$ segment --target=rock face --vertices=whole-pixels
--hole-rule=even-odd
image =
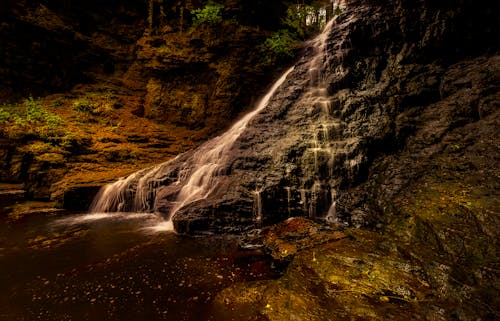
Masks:
[[[260,46],[269,32],[278,28],[279,22],[284,13],[284,7],[280,0],[265,4],[246,1],[225,0],[216,2],[225,8],[220,22],[193,24],[194,15],[188,13],[201,7],[204,2],[194,1],[185,1],[174,4],[165,2],[153,8],[153,20],[152,25],[157,29],[147,32],[137,43],[137,59],[128,74],[138,73],[145,81],[144,112],[145,117],[194,129],[218,132],[256,100],[263,87],[276,74],[277,66],[263,63],[260,51]],[[257,16],[272,16],[268,20],[264,19],[257,21],[247,16],[250,11]]]
[[[498,53],[498,9],[485,1],[351,0],[324,33],[313,41],[264,109],[249,121],[231,144],[218,150],[220,140],[213,140],[199,149],[180,155],[174,160],[139,172],[105,189],[102,196],[112,200],[103,210],[156,211],[172,217],[178,232],[193,233],[200,231],[238,232],[300,216],[325,220],[340,226],[367,227],[352,232],[352,237],[322,245],[318,242],[303,248],[277,242],[268,245],[272,254],[284,248],[296,254],[284,278],[275,282],[256,284],[240,302],[225,301],[243,292],[241,288],[230,288],[217,299],[222,316],[232,312],[224,304],[259,305],[256,314],[272,320],[290,320],[290,314],[283,314],[284,288],[292,291],[291,300],[297,307],[295,318],[309,320],[367,318],[384,321],[390,314],[396,320],[407,320],[409,312],[417,319],[440,320],[498,319],[499,277],[498,273],[499,205],[498,141],[500,57]],[[135,111],[136,115],[195,128],[224,126],[218,123],[224,113],[236,114],[251,97],[230,86],[234,74],[251,75],[258,72],[246,69],[240,58],[254,62],[240,50],[228,55],[222,54],[229,43],[223,36],[204,52],[200,37],[188,42],[180,36],[181,30],[165,28],[163,33],[142,38],[142,34],[137,34],[137,62],[120,75],[141,75],[127,79],[144,96],[144,106]],[[219,162],[195,162],[213,151],[220,152]],[[54,9],[48,6],[32,8],[41,17],[50,16]],[[214,166],[209,175],[195,175],[202,166]],[[2,159],[23,158],[11,151],[1,154]],[[30,21],[46,27],[45,20],[26,16]],[[188,189],[200,197],[181,198]],[[316,226],[304,223],[307,233],[312,233]],[[252,82],[246,89],[252,93],[258,87]],[[183,49],[192,53],[199,50],[196,56],[180,54]],[[318,239],[330,241],[333,232]],[[10,27],[8,23],[0,25],[2,33]],[[194,83],[184,82],[199,74]],[[348,310],[359,301],[358,310]],[[47,154],[47,161],[59,161]],[[317,314],[308,313],[312,305]],[[227,24],[225,31],[236,30]],[[66,200],[77,207],[79,202]],[[219,103],[225,107],[213,109]]]
[[[245,1],[224,0],[218,2],[225,7],[225,15],[234,16],[233,20],[226,19],[214,25],[193,26],[191,11],[203,7],[200,1],[185,1],[176,3],[156,2],[151,10],[148,1],[134,0],[117,3],[110,1],[40,1],[36,2],[7,0],[0,9],[0,36],[2,40],[0,58],[0,99],[11,101],[31,95],[36,96],[68,91],[77,84],[103,82],[121,82],[124,91],[132,89],[145,100],[137,113],[150,119],[198,129],[205,128],[213,132],[221,129],[255,99],[265,83],[275,73],[268,64],[261,64],[259,46],[270,33],[278,27],[276,23],[262,23],[246,16],[250,11],[258,15],[269,15],[279,22],[284,10],[281,2],[270,4],[255,4]]]
[[[389,249],[385,240],[378,234],[365,231],[359,229],[349,233],[350,237],[316,246],[310,237],[331,237],[332,233],[327,234],[317,228],[317,232],[309,233],[309,246],[296,253],[287,268],[285,275],[276,280],[266,280],[237,284],[220,291],[213,303],[213,311],[219,320],[305,320],[309,321],[336,320],[444,320],[440,314],[440,310],[430,302],[434,300],[430,286],[426,281],[419,266],[407,259],[400,257]],[[311,229],[311,224],[300,222],[302,229],[285,235],[284,241],[293,243],[304,227]],[[288,255],[290,247],[281,246],[281,255]],[[285,229],[292,226],[296,223],[285,221]]]
[[[464,132],[465,126],[478,127],[492,135],[496,117],[498,58],[495,54],[496,44],[478,42],[478,34],[493,36],[496,26],[492,11],[486,6],[479,6],[466,2],[458,9],[450,4],[437,5],[417,2],[360,3],[352,0],[326,33],[312,41],[309,48],[263,111],[254,117],[231,147],[213,180],[210,194],[175,211],[174,222],[181,232],[203,229],[237,229],[257,223],[270,224],[291,216],[307,216],[355,226],[378,223],[377,214],[385,208],[378,200],[383,196],[388,203],[411,181],[421,177],[433,156],[448,145],[442,140],[449,131]],[[194,162],[188,153],[147,173],[147,189],[155,196],[149,197],[144,208],[168,214],[175,201],[179,183],[164,187],[188,177],[197,169],[189,168],[178,174],[184,163]],[[402,166],[391,182],[380,183],[373,178],[373,170],[387,158]],[[128,193],[134,196],[135,183],[131,183]],[[488,157],[494,157],[497,151],[489,150]],[[156,194],[158,188],[169,191]],[[379,194],[367,195],[369,189]],[[490,166],[494,159],[481,165]],[[411,165],[420,169],[409,170]]]

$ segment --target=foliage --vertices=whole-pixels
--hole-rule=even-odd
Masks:
[[[58,131],[63,122],[63,120],[58,116],[51,113],[41,106],[39,102],[31,97],[24,101],[24,104],[4,105],[0,110],[0,124],[3,125],[0,133],[9,137],[14,138],[29,135],[42,138],[46,138],[58,135]]]
[[[262,61],[265,63],[274,63],[280,60],[288,58],[293,57],[294,53],[293,50],[296,42],[292,36],[289,31],[283,29],[275,33],[270,37],[266,39],[264,43],[260,46],[260,50],[262,55]]]
[[[83,98],[82,99],[78,99],[73,102],[73,107],[76,111],[84,113],[89,113],[94,114],[96,109],[98,108],[97,104],[96,104],[89,99]]]
[[[218,4],[209,2],[205,7],[191,11],[193,15],[193,24],[196,25],[203,24],[214,25],[219,24],[222,20],[222,13],[225,6]]]
[[[60,117],[49,112],[43,108],[31,97],[25,101],[26,113],[26,120],[31,123],[41,123],[42,125],[46,125],[49,130],[54,130],[58,128],[63,122]]]
[[[304,39],[309,37],[316,32],[320,30],[325,26],[326,22],[326,11],[324,8],[306,5],[301,5],[297,4],[297,5],[292,6],[287,9],[286,17],[282,20],[282,24],[298,37]]]
[[[40,106],[39,102],[38,102],[31,97],[26,99],[23,105],[6,105],[0,108],[0,123],[6,123],[12,126],[35,126],[46,127],[50,130],[56,130],[64,121],[58,116],[47,111],[47,110]],[[6,110],[10,108],[10,112]]]
[[[325,27],[327,16],[331,14],[339,14],[336,12],[328,12],[327,4],[323,1],[317,1],[310,4],[293,4],[288,7],[285,18],[281,20],[282,29],[275,33],[264,42],[260,47],[262,57],[261,61],[266,64],[270,64],[286,60],[294,56],[294,50],[300,46],[299,43],[315,34]]]
[[[10,119],[11,119],[12,115],[7,111],[2,108],[0,108],[0,124],[5,123]]]
[[[73,102],[73,109],[83,114],[87,114],[95,116],[102,115],[100,116],[105,116],[109,114],[113,108],[118,108],[122,106],[118,103],[113,103],[113,96],[108,93],[104,93],[103,95],[88,95],[85,97],[77,99]]]

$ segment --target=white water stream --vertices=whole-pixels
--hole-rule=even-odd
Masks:
[[[257,114],[266,107],[269,101],[276,91],[283,83],[288,75],[293,70],[293,66],[285,72],[274,84],[268,92],[260,101],[254,110],[247,114],[222,135],[215,138],[200,147],[191,158],[195,165],[189,167],[194,169],[187,178],[180,177],[176,184],[182,184],[182,187],[178,195],[173,208],[170,214],[171,217],[183,206],[196,200],[206,198],[217,185],[215,179],[220,173],[219,171],[223,169],[229,155],[232,145],[245,129],[249,121]]]
[[[225,133],[210,140],[199,147],[189,159],[190,163],[185,163],[179,171],[178,178],[174,184],[182,187],[179,191],[168,216],[168,221],[162,224],[162,228],[158,226],[158,230],[173,230],[171,220],[177,211],[186,205],[200,199],[206,198],[217,185],[217,178],[221,173],[230,153],[231,147],[245,129],[249,121],[257,114],[265,108],[277,89],[282,85],[288,74],[295,68],[291,67],[277,80],[266,94],[259,102],[254,109],[237,122]],[[137,181],[135,189],[136,190],[132,208],[134,212],[145,212],[151,210],[148,200],[154,192],[148,182],[155,177],[161,166],[161,164],[150,169],[140,171],[103,187],[89,209],[91,213],[118,212],[124,209],[127,201],[132,201],[127,197],[130,193],[130,187],[133,182]]]

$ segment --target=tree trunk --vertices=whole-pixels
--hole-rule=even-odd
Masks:
[[[149,0],[148,17],[148,31],[151,36],[153,33],[153,22],[154,4],[154,0]]]

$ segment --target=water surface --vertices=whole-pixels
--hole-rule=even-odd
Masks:
[[[261,257],[249,256],[244,252],[238,250],[236,238],[211,236],[192,238],[165,232],[161,219],[152,214],[134,213],[96,213],[57,217],[32,218],[13,223],[1,222],[0,227],[0,281],[2,294],[0,298],[0,320],[220,320],[212,315],[211,302],[218,291],[236,282],[247,280],[267,278],[272,274],[269,262]]]

